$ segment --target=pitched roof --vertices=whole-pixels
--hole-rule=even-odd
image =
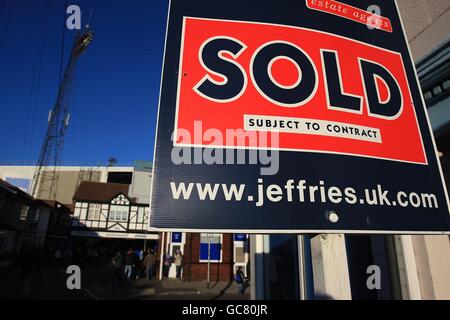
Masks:
[[[80,184],[74,195],[73,199],[76,201],[99,202],[109,202],[116,196],[121,193],[128,197],[129,186],[128,184],[108,183],[104,183],[83,181]],[[130,199],[131,201],[134,199]]]
[[[20,189],[8,182],[2,179],[0,179],[0,187],[6,191],[13,194],[27,194],[24,192]]]
[[[46,200],[37,199],[33,197],[19,188],[6,181],[2,179],[0,179],[0,188],[10,193],[11,194],[15,197],[23,200],[24,199],[28,200],[30,202],[34,202],[36,205],[45,206],[49,208],[53,208],[50,202]]]
[[[48,206],[53,209],[57,209],[66,211],[71,212],[75,211],[74,210],[74,205],[72,204],[64,204],[54,200],[50,200],[40,199],[40,201],[45,203]]]

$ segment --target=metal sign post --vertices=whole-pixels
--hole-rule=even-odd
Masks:
[[[211,243],[211,236],[212,235],[208,234],[208,256],[207,273],[207,287],[209,290],[210,282],[210,261]]]
[[[163,232],[161,234],[161,244],[160,251],[161,249],[160,255],[159,274],[159,280],[162,280],[163,278],[163,268],[165,261],[164,262],[165,256],[165,240],[166,234],[167,233]]]
[[[297,237],[298,259],[298,263],[299,269],[298,267],[299,281],[299,294],[300,300],[306,300],[308,299],[307,292],[307,288],[306,265],[306,256],[305,251],[304,240],[305,236],[303,235],[298,235]]]

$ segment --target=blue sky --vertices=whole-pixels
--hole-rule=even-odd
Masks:
[[[82,11],[82,24],[85,25],[92,9],[91,27],[95,33],[93,43],[79,59],[71,96],[71,122],[67,131],[62,159],[62,164],[105,164],[110,157],[114,157],[122,164],[130,164],[135,160],[152,160],[153,152],[167,12],[168,0],[70,0],[66,3],[79,5]],[[58,87],[63,25],[65,17],[65,0],[0,0],[0,107],[1,113],[0,138],[0,164],[16,164],[33,163],[37,161],[47,125],[48,113],[55,101]],[[66,30],[64,68],[67,61],[76,32]],[[46,15],[45,6],[49,8]]]

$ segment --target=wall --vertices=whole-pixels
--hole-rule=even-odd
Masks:
[[[194,281],[207,280],[208,263],[199,263],[200,239],[200,234],[188,233],[186,239],[184,250],[184,268],[183,275],[186,280]],[[223,281],[231,281],[233,276],[233,234],[223,234],[222,251],[222,263],[210,263],[210,282]]]
[[[80,172],[78,171],[63,171],[59,173],[58,186],[56,190],[56,198],[58,202],[65,204],[71,204],[73,196],[74,195],[78,179]]]
[[[130,187],[129,196],[137,198],[137,202],[144,203],[148,204],[150,199],[151,177],[151,172],[143,171],[134,171],[133,176],[132,184]]]
[[[404,25],[413,56],[416,61],[421,58],[441,43],[450,38],[450,0],[397,0],[397,1]]]

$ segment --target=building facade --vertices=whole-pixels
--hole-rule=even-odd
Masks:
[[[357,299],[450,299],[450,276],[447,269],[450,264],[450,240],[448,236],[424,236],[418,235],[370,236],[322,235],[308,236],[270,235],[254,235],[243,241],[237,241],[230,235],[189,234],[164,232],[157,235],[160,255],[167,252],[172,255],[178,248],[185,255],[183,278],[194,280],[207,279],[209,259],[209,275],[212,280],[230,277],[234,268],[251,264],[252,296],[259,299],[266,298],[292,299],[303,298]],[[450,180],[450,49],[450,2],[446,0],[397,0],[413,57],[416,64],[447,185]],[[75,201],[76,216],[72,230],[80,238],[90,238],[98,236],[126,238],[128,234],[145,234],[145,230],[139,230],[145,219],[140,220],[139,207],[149,199],[150,173],[143,165],[132,167],[61,167],[59,192],[56,200],[62,203],[72,203],[73,196],[81,181],[102,182],[118,182],[131,175],[131,188],[102,199],[80,198]],[[33,179],[34,167],[3,166],[0,170],[0,178]],[[366,285],[368,267],[374,265],[380,267],[382,285],[380,290],[369,290]],[[11,239],[29,231],[29,226],[23,224],[12,231],[10,225],[2,224],[2,234]],[[10,248],[14,242],[2,240],[4,248]],[[174,276],[174,266],[171,266],[170,276]],[[119,221],[128,214],[128,221]],[[16,208],[16,215],[21,216],[20,210]]]
[[[73,196],[81,181],[122,183],[131,184],[134,171],[136,171],[134,166],[61,166],[57,167],[58,177],[58,182],[56,195],[56,199],[50,199],[40,192],[40,186],[37,186],[35,197],[42,199],[50,200],[65,204],[71,204]],[[26,191],[30,190],[34,182],[33,180],[36,170],[36,166],[25,166],[5,165],[0,167],[0,179],[8,181],[20,180],[28,182],[28,187]],[[54,167],[44,167],[43,173],[52,171]],[[147,188],[149,193],[149,186]]]
[[[251,297],[259,299],[401,299],[409,300],[424,299],[450,299],[450,276],[447,269],[450,264],[450,238],[446,235],[408,235],[376,236],[342,235],[323,235],[312,236],[258,235],[251,237],[252,269],[255,280]],[[415,62],[444,175],[448,189],[450,178],[450,19],[450,2],[446,0],[397,0],[413,58]],[[381,288],[375,290],[368,287],[366,282],[369,276],[368,269],[374,266],[378,267],[381,275]]]
[[[58,168],[59,178],[56,201],[47,201],[51,206],[59,208],[58,213],[51,216],[48,235],[49,243],[60,248],[73,247],[72,241],[79,243],[87,242],[90,246],[100,242],[105,246],[125,248],[155,248],[159,259],[163,262],[163,253],[174,255],[177,249],[184,254],[183,269],[183,277],[189,281],[208,280],[208,259],[209,261],[210,281],[231,281],[237,266],[243,267],[244,273],[249,274],[249,237],[245,235],[219,234],[205,234],[170,232],[155,233],[147,229],[150,216],[149,209],[151,178],[151,163],[146,161],[136,161],[133,167],[78,167],[74,166]],[[30,166],[0,166],[0,177],[27,180],[31,185],[35,167]],[[169,273],[169,277],[175,278],[175,265],[172,264]],[[65,224],[68,212],[71,212],[69,227]]]
[[[71,235],[81,237],[115,238],[130,239],[151,239],[155,240],[158,238],[157,234],[148,232],[149,212],[149,208],[148,203],[138,203],[135,198],[129,197],[129,191],[130,185],[124,184],[106,183],[90,182],[82,181],[73,198],[74,202],[74,210]]]
[[[50,217],[53,211],[51,206],[44,201],[34,199],[25,192],[3,180],[0,179],[0,264],[9,263],[13,257],[19,254],[26,249],[34,249],[42,247],[46,243],[47,230]]]
[[[183,264],[182,275],[183,279],[190,281],[200,281],[209,280],[210,282],[225,281],[232,281],[234,275],[238,267],[242,267],[243,271],[246,276],[250,276],[249,269],[249,237],[245,234],[225,234],[203,233],[160,232],[158,251],[160,261],[164,261],[164,254],[167,253],[173,257],[178,250],[183,254]],[[169,270],[168,278],[176,278],[176,271],[175,264],[172,264]],[[160,279],[162,276],[162,265],[159,271]]]

